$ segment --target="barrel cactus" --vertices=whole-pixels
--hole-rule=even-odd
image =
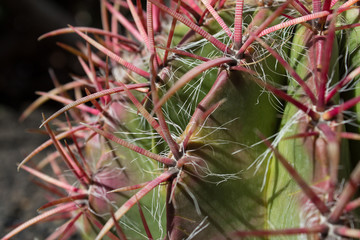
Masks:
[[[67,219],[48,239],[67,238],[76,232],[86,239],[323,239],[360,238],[356,208],[360,205],[356,193],[360,178],[357,149],[360,138],[358,124],[359,109],[355,105],[360,101],[357,75],[360,71],[359,60],[359,8],[356,0],[270,1],[183,0],[166,2],[158,0],[147,0],[143,6],[141,1],[121,0],[112,1],[100,0],[103,29],[70,26],[42,35],[40,39],[68,33],[77,34],[82,40],[77,49],[63,44],[59,45],[77,56],[85,74],[83,77],[73,76],[74,81],[45,93],[24,112],[23,119],[46,100],[53,100],[63,103],[64,107],[52,115],[45,117],[41,127],[45,128],[51,138],[27,156],[18,167],[41,179],[50,191],[60,196],[40,208],[40,214],[12,230],[2,239],[8,239],[38,223],[61,213]],[[36,154],[52,144],[57,150],[40,163],[33,159]],[[47,165],[51,166],[53,175],[40,171]],[[54,121],[62,114],[66,115],[66,121]],[[37,167],[29,167],[29,160]]]

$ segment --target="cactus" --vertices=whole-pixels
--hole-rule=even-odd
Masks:
[[[238,239],[242,238],[291,239],[327,239],[360,238],[356,209],[360,204],[355,195],[360,179],[360,168],[357,162],[355,149],[349,145],[349,140],[360,140],[358,132],[346,130],[357,122],[355,105],[360,101],[360,97],[344,95],[357,82],[358,68],[350,72],[351,64],[357,66],[358,41],[355,37],[359,19],[357,1],[314,1],[301,2],[296,0],[255,2],[193,0],[164,2],[156,0],[148,0],[144,9],[140,2],[101,0],[103,29],[71,26],[45,34],[40,39],[67,33],[75,33],[83,40],[77,49],[64,44],[59,45],[76,55],[85,73],[84,77],[73,76],[74,81],[44,94],[23,113],[23,119],[35,108],[50,99],[63,103],[64,107],[44,120],[42,125],[51,138],[27,156],[17,167],[43,180],[47,189],[59,196],[40,208],[40,214],[9,232],[1,239],[9,239],[32,225],[61,214],[66,220],[48,239],[67,238],[77,231],[85,239]],[[37,164],[33,159],[36,154],[53,144],[57,151]],[[54,175],[47,175],[40,170],[49,165]],[[64,112],[67,121],[54,121]],[[126,30],[121,36],[118,29],[119,22]],[[349,48],[342,45],[350,42],[351,55],[347,62]],[[71,171],[71,178],[60,171]],[[131,20],[125,17],[125,11],[130,12]],[[28,167],[31,160],[36,168]],[[71,90],[75,98],[68,97]]]

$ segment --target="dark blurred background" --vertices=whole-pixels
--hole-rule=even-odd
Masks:
[[[52,30],[65,27],[69,24],[76,26],[86,26],[101,27],[99,4],[100,0],[0,0],[0,27],[1,31],[0,36],[0,103],[11,107],[18,110],[26,105],[34,99],[34,91],[39,90],[47,90],[52,87],[47,70],[50,66],[54,69],[60,81],[67,81],[69,72],[75,72],[79,71],[77,59],[72,56],[61,49],[56,45],[57,40],[68,44],[74,44],[76,37],[74,34],[69,34],[38,41],[37,38],[41,35]]]
[[[30,129],[36,129],[41,122],[41,112],[45,112],[47,116],[60,106],[49,103],[42,107],[21,124],[18,119],[22,111],[37,97],[34,92],[38,90],[47,91],[54,87],[48,73],[49,67],[53,68],[59,81],[65,83],[70,80],[68,73],[83,74],[75,57],[69,54],[56,45],[57,41],[73,45],[79,39],[74,34],[70,34],[38,41],[39,36],[49,31],[65,27],[69,24],[76,26],[84,26],[101,27],[99,4],[100,0],[0,0],[0,162],[0,238],[13,227],[25,220],[37,215],[36,209],[46,202],[46,192],[31,182],[31,176],[24,171],[16,172],[16,165],[36,147],[49,138],[41,135],[25,132]],[[52,223],[48,224],[38,224],[13,239],[44,239],[61,223]],[[39,161],[41,156],[34,160]]]

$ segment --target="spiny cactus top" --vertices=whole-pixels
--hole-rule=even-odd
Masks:
[[[358,116],[360,59],[360,9],[357,1],[317,0],[310,1],[290,0],[284,1],[174,0],[167,2],[160,0],[134,1],[128,0],[100,0],[103,29],[71,26],[45,34],[40,39],[67,33],[75,33],[80,37],[76,48],[63,44],[59,46],[76,55],[84,71],[84,76],[73,76],[73,81],[44,94],[23,113],[23,119],[35,108],[50,99],[63,103],[64,107],[49,117],[45,117],[41,127],[45,127],[50,139],[34,151],[20,163],[19,167],[44,181],[49,191],[58,196],[42,207],[39,215],[10,231],[3,239],[9,239],[34,224],[61,214],[65,221],[48,239],[66,239],[77,231],[86,239],[257,239],[327,239],[360,238],[359,221],[356,209],[360,204],[356,194],[360,180]],[[33,159],[36,154],[52,144],[57,150],[41,162]],[[40,171],[46,166],[51,166],[54,175],[46,175]],[[66,121],[55,121],[57,117],[65,113]],[[29,160],[36,166],[30,168]]]

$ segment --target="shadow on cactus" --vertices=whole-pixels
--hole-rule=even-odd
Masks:
[[[162,1],[148,0],[144,9],[140,2],[101,0],[103,29],[71,26],[45,34],[40,39],[74,32],[83,40],[78,44],[79,50],[64,44],[58,45],[77,56],[85,73],[84,77],[74,76],[72,82],[41,95],[23,114],[22,120],[45,101],[52,100],[65,104],[63,108],[44,120],[42,125],[51,138],[30,154],[18,167],[44,181],[44,186],[57,197],[39,209],[42,213],[14,229],[2,238],[9,239],[32,225],[61,215],[65,222],[48,239],[66,239],[76,232],[81,233],[84,239],[195,239],[286,238],[331,239],[360,238],[356,209],[360,204],[356,194],[360,178],[360,169],[356,152],[360,138],[356,105],[360,100],[356,93],[360,69],[358,57],[360,14],[356,1],[316,0],[304,2],[295,0],[282,2],[206,1],[172,1],[165,5]],[[56,147],[55,152],[32,168],[27,165],[37,153],[52,145]],[[51,167],[53,176],[40,172],[45,167]],[[54,121],[57,117],[65,113],[67,121]],[[120,25],[127,31],[122,35],[118,35]],[[76,99],[68,97],[71,91]],[[132,17],[125,17],[128,11]]]

